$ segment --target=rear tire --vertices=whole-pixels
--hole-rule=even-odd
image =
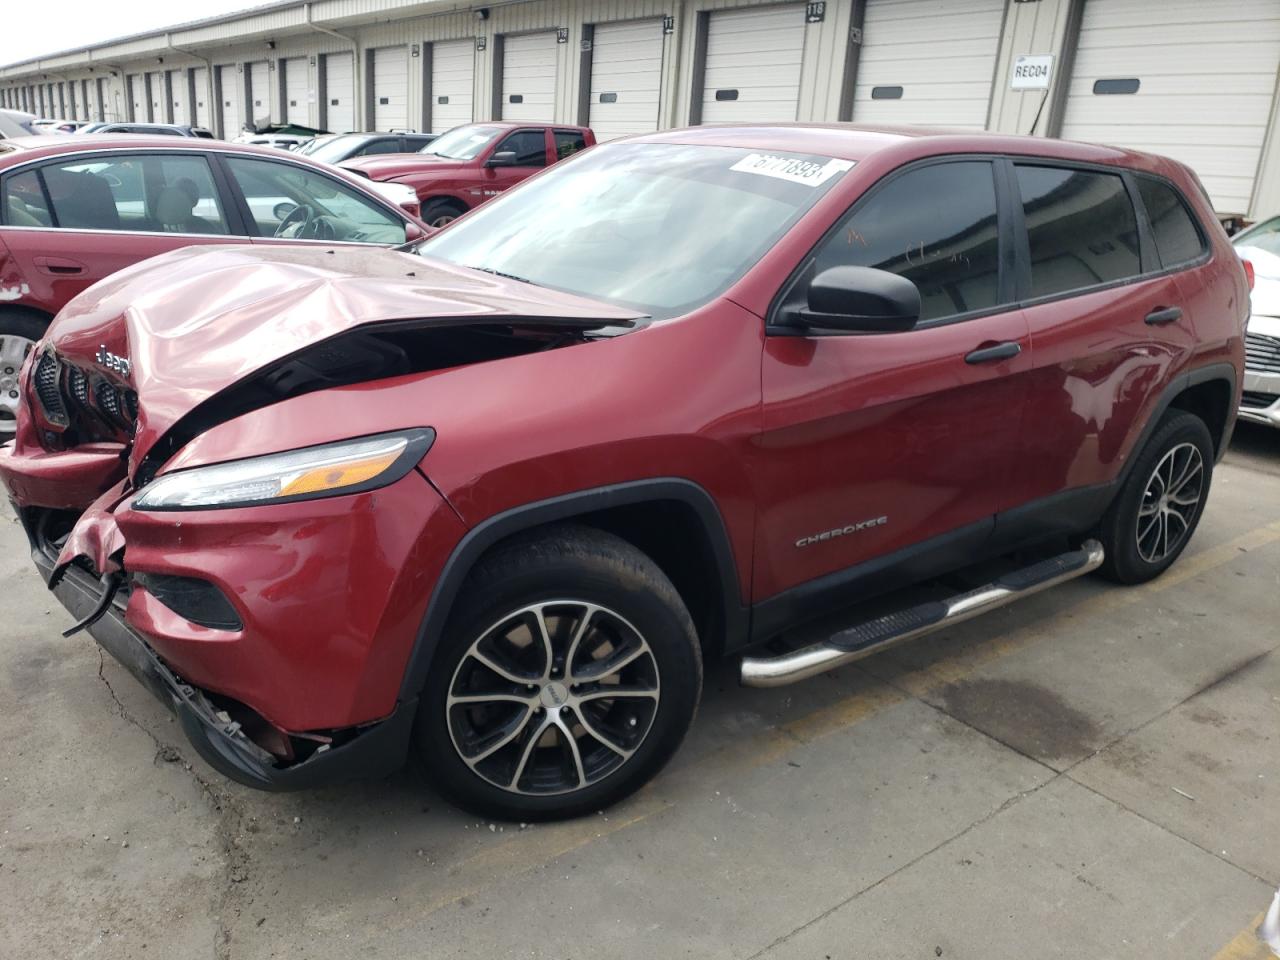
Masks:
[[[429,201],[422,206],[421,213],[421,219],[431,227],[443,227],[453,220],[467,212],[465,206],[454,200],[440,198]]]
[[[1189,542],[1201,517],[1209,492],[1214,460],[1214,445],[1208,429],[1200,418],[1186,411],[1172,410],[1166,413],[1140,454],[1121,489],[1100,523],[1098,534],[1107,554],[1100,571],[1108,578],[1123,584],[1138,584],[1154,579],[1171,566]]]
[[[653,777],[676,751],[693,719],[702,686],[701,652],[692,620],[673,584],[648,556],[617,536],[587,527],[562,525],[506,543],[480,562],[464,585],[432,663],[417,713],[415,743],[428,775],[450,801],[483,816],[518,821],[560,819],[595,812],[627,796]]]

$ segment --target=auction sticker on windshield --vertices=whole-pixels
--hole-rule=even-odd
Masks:
[[[799,157],[755,153],[751,153],[736,162],[730,169],[734,171],[766,176],[811,186],[819,186],[834,176],[853,167],[854,161],[833,158],[824,163]]]

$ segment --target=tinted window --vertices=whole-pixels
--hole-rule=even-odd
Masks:
[[[1203,252],[1203,241],[1184,202],[1173,187],[1160,181],[1138,176],[1137,181],[1140,195],[1151,225],[1162,266],[1169,267],[1195,259]]]
[[[1140,274],[1140,264],[1136,217],[1122,179],[1118,175],[1060,168],[1018,165],[1016,169],[1029,238],[1031,262],[1031,296],[1035,298],[1124,279]]]
[[[586,148],[585,136],[581,132],[565,131],[554,131],[554,138],[557,160],[565,159],[569,156]]]
[[[383,138],[369,142],[358,154],[362,155],[385,154],[402,152],[402,150],[399,138]]]
[[[546,166],[545,133],[541,130],[526,130],[513,133],[500,143],[494,153],[510,151],[516,153],[516,164],[520,166]]]
[[[235,157],[226,160],[229,170],[243,193],[258,235],[270,237],[392,244],[405,242],[404,221],[335,180],[295,164]]]
[[[3,187],[4,201],[4,223],[10,226],[45,227],[51,226],[52,222],[38,177],[35,171],[28,171],[5,178]]]
[[[206,158],[198,155],[175,156],[132,156],[124,155],[47,165],[40,168],[58,226],[63,228],[226,235],[229,231]]]
[[[991,164],[984,161],[963,161],[926,166],[895,177],[854,208],[817,252],[816,272],[841,264],[880,268],[909,278],[920,288],[923,321],[992,307],[998,304],[998,278],[999,270],[996,198]]]

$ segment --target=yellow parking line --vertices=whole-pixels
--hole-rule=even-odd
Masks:
[[[1275,960],[1275,955],[1268,946],[1257,938],[1256,931],[1263,919],[1263,914],[1259,914],[1247,928],[1239,933],[1227,944],[1214,955],[1213,960]]]
[[[510,834],[508,839],[452,866],[449,875],[479,873],[478,881],[422,904],[414,921],[484,891],[493,884],[492,875],[508,877],[541,867],[560,857],[664,813],[677,805],[669,796],[679,779],[695,777],[706,786],[709,775],[718,779],[738,776],[779,760],[801,746],[845,730],[920,691],[925,692],[941,684],[963,679],[980,667],[1026,647],[1060,629],[1062,619],[1115,611],[1220,567],[1246,551],[1280,541],[1280,520],[1239,536],[1227,542],[1183,559],[1175,570],[1145,586],[1115,589],[1089,598],[1055,614],[1039,626],[992,638],[976,651],[968,652],[952,670],[946,663],[932,665],[895,680],[896,689],[880,682],[797,718],[727,745],[712,755],[710,763],[669,772],[616,809],[618,816],[583,819]],[[1253,954],[1222,954],[1214,960],[1253,960]]]

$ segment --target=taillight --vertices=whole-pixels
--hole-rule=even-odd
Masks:
[[[1247,259],[1241,258],[1245,273],[1248,287],[1251,292],[1254,288],[1255,284],[1255,270],[1253,264]]]

